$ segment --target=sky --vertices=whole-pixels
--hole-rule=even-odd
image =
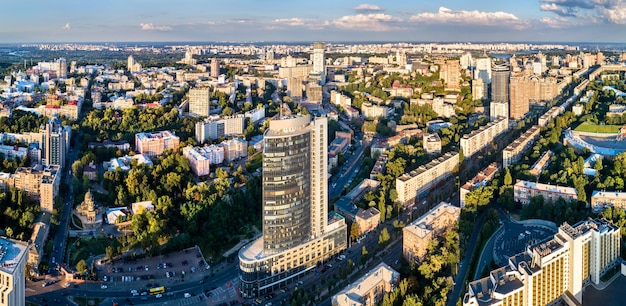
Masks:
[[[61,1],[39,0],[6,0],[0,6],[0,43],[33,42],[84,42],[193,41],[203,42],[220,41],[242,42],[253,41],[343,41],[348,42],[371,41],[436,41],[487,42],[491,41],[574,42],[626,42],[626,0],[443,0],[435,1],[413,0],[360,1],[348,0],[104,0],[67,0]]]

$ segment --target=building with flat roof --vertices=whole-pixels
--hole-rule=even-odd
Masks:
[[[482,170],[473,178],[460,187],[459,198],[460,196],[460,206],[462,209],[465,205],[465,199],[468,193],[473,190],[487,185],[488,182],[492,180],[499,170],[499,166],[494,162],[487,166],[486,168]]]
[[[552,237],[527,247],[525,251],[509,258],[508,265],[491,271],[487,277],[470,282],[468,286],[468,290],[463,299],[463,306],[504,305],[520,306],[531,305],[557,305],[561,304],[570,305],[581,305],[583,293],[586,286],[600,283],[600,277],[621,262],[620,253],[621,234],[619,228],[603,219],[590,219],[571,226],[567,223],[560,226],[558,232]]]
[[[327,117],[312,118],[308,115],[282,117],[269,121],[269,126],[264,135],[262,194],[263,213],[262,218],[263,236],[239,250],[241,293],[244,298],[261,296],[283,286],[286,281],[297,278],[346,248],[347,244],[347,227],[344,217],[334,212],[328,213],[328,196]]]
[[[529,172],[532,175],[537,177],[538,178],[543,170],[548,166],[550,159],[553,155],[553,152],[550,150],[546,150],[541,156],[538,160],[534,163]]]
[[[505,168],[519,161],[525,151],[531,147],[534,144],[535,140],[539,138],[540,134],[540,126],[536,125],[529,129],[517,139],[511,143],[502,151],[503,157],[503,167]]]
[[[425,152],[431,154],[437,153],[441,153],[441,140],[438,134],[439,133],[424,133],[423,136],[423,147]]]
[[[38,275],[38,268],[42,257],[44,253],[44,248],[48,237],[49,231],[49,226],[42,222],[36,222],[33,227],[33,232],[30,239],[31,243],[29,247],[29,251],[27,263],[29,264],[31,269],[31,273]]]
[[[245,115],[239,114],[238,115],[221,117],[216,115],[208,117],[208,118],[201,122],[196,123],[195,129],[196,135],[196,139],[199,143],[203,143],[209,140],[215,140],[221,137],[243,135],[245,119]]]
[[[403,256],[409,262],[417,262],[423,258],[427,251],[428,244],[439,235],[458,222],[461,209],[446,202],[441,202],[411,223],[403,228]]]
[[[544,198],[545,203],[552,203],[561,198],[568,202],[578,200],[577,189],[570,187],[566,187],[532,182],[528,181],[518,180],[514,185],[514,200],[524,205],[529,204],[532,197],[541,196]]]
[[[28,256],[29,244],[24,242],[4,237],[0,237],[0,306],[21,306],[26,305],[25,298],[25,268]]]
[[[208,87],[202,87],[200,88],[191,88],[188,93],[189,109],[189,113],[197,116],[204,117],[209,116],[210,112],[210,91]]]
[[[398,200],[405,206],[413,206],[415,199],[420,198],[426,194],[438,184],[454,174],[453,172],[459,163],[459,154],[456,152],[447,152],[445,154],[414,170],[404,174],[396,179],[396,188],[398,195]]]
[[[135,148],[138,153],[143,154],[151,158],[156,157],[162,155],[165,150],[170,149],[168,150],[178,151],[179,147],[180,138],[173,133],[169,131],[163,131],[159,132],[153,132],[137,133],[135,136]]]
[[[506,118],[510,117],[509,116],[509,107],[508,103],[503,102],[499,101],[491,101],[489,104],[489,109],[490,121],[494,121],[501,117]]]
[[[490,122],[476,130],[472,131],[468,134],[463,135],[460,140],[460,147],[467,159],[490,144],[496,137],[504,132],[508,129],[508,118],[500,117],[494,121]]]
[[[614,207],[612,208],[626,210],[626,192],[608,191],[604,191],[594,190],[592,193],[590,205],[594,212],[598,213],[604,210],[609,207]]]
[[[396,271],[388,265],[383,262],[378,265],[369,271],[363,276],[333,296],[331,301],[333,306],[367,306],[379,304],[383,299],[384,295],[393,291],[399,283],[400,277],[400,273]]]
[[[359,234],[362,235],[377,228],[380,222],[380,211],[373,207],[366,209],[359,209],[355,217],[355,221],[359,227]]]

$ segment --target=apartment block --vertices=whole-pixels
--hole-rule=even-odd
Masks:
[[[513,142],[508,145],[502,152],[503,156],[503,167],[507,167],[514,163],[518,162],[522,156],[522,154],[534,144],[535,140],[539,138],[540,132],[540,128],[537,124],[529,129],[517,139]]]
[[[11,188],[15,188],[19,190],[23,190],[29,198],[40,201],[41,211],[48,212],[53,212],[54,200],[58,194],[60,183],[59,166],[53,165],[44,167],[39,164],[34,167],[23,167],[17,168],[14,174],[8,173],[0,173],[0,190],[7,191]]]
[[[437,153],[441,153],[441,140],[438,134],[436,133],[428,134],[430,133],[425,133],[423,136],[423,147],[425,152],[430,154]]]
[[[620,247],[621,239],[620,228],[603,219],[590,219],[576,224],[572,226],[567,223],[563,224],[552,238],[527,247],[525,251],[509,258],[508,265],[491,271],[487,277],[471,282],[468,286],[468,290],[463,299],[463,306],[502,305],[522,306],[529,305],[581,305],[584,290],[589,284],[600,284],[600,277],[610,269],[621,262],[620,253]]]
[[[222,117],[216,116],[211,116],[204,121],[196,123],[195,129],[196,133],[196,140],[201,143],[203,143],[209,140],[215,140],[221,137],[242,135],[244,130],[245,116],[240,114],[239,115]]]
[[[534,163],[529,172],[532,175],[537,177],[538,178],[543,170],[548,166],[550,159],[553,155],[553,152],[550,150],[546,150],[541,156],[538,160]]]
[[[396,179],[396,188],[398,195],[398,200],[406,206],[413,206],[416,198],[421,198],[425,195],[438,184],[452,175],[455,168],[459,163],[459,154],[455,152],[449,152],[435,159],[424,165],[423,165],[412,171],[404,174]]]
[[[459,219],[461,209],[446,202],[440,202],[439,204],[405,227],[403,229],[403,256],[409,262],[417,262],[421,260],[427,251],[428,244],[447,229],[451,227],[457,223]]]
[[[508,118],[499,118],[495,121],[490,122],[476,130],[474,130],[468,134],[463,135],[460,141],[460,146],[466,158],[473,156],[476,153],[490,144],[496,137],[504,132],[508,129]]]
[[[361,110],[364,117],[369,118],[385,118],[389,115],[390,111],[388,107],[377,105],[370,103],[363,103],[361,107]]]
[[[555,106],[539,117],[538,122],[539,126],[546,126],[548,122],[564,112],[565,108],[562,106]]]
[[[193,115],[202,117],[209,116],[210,110],[210,91],[208,87],[204,87],[200,88],[194,88],[190,89],[188,93],[189,109],[189,113]]]
[[[499,169],[498,165],[494,162],[489,165],[484,169],[479,172],[476,176],[462,186],[461,185],[459,194],[460,200],[460,206],[461,208],[465,207],[465,199],[468,193],[473,190],[487,185],[488,181],[489,183],[497,173]]]
[[[169,131],[162,131],[160,132],[155,132],[137,133],[135,136],[135,148],[138,153],[143,154],[149,157],[155,157],[161,155],[165,150],[169,149],[174,151],[178,151],[180,139],[173,133]]]
[[[333,296],[331,301],[333,306],[367,306],[379,304],[383,299],[385,294],[392,292],[398,285],[400,278],[400,273],[395,270],[383,262],[378,265],[354,282],[347,286],[337,294]]]
[[[612,207],[618,209],[626,210],[626,192],[607,191],[603,191],[593,190],[591,198],[591,207],[595,213],[599,213],[609,207]]]
[[[446,60],[444,63],[440,64],[440,75],[445,84],[445,90],[460,90],[461,73],[460,60]]]
[[[0,237],[0,306],[21,306],[26,305],[25,284],[25,268],[28,256],[28,252],[29,244],[16,240]]]
[[[248,154],[247,150],[248,146],[246,139],[234,138],[232,139],[223,141],[220,145],[224,148],[224,160],[228,162],[238,159],[242,157],[246,157]]]
[[[529,204],[532,197],[541,196],[544,198],[545,203],[552,203],[561,198],[568,202],[578,200],[576,188],[552,185],[520,180],[518,180],[514,185],[514,200],[524,205]]]

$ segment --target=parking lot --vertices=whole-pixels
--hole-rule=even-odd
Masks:
[[[185,280],[198,280],[203,278],[202,274],[209,268],[198,248],[193,247],[179,252],[158,256],[132,260],[126,259],[120,260],[110,263],[96,263],[96,268],[98,271],[98,279],[111,288],[120,289],[138,290],[141,292],[153,287],[172,285]]]
[[[497,265],[503,265],[507,263],[509,258],[524,251],[526,247],[537,243],[553,236],[556,232],[556,225],[547,224],[534,220],[529,220],[518,222],[510,220],[505,220],[502,225],[501,229],[496,234],[496,240],[494,244],[494,260]]]

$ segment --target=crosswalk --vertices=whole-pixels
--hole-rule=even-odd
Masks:
[[[193,297],[183,299],[178,301],[179,302],[178,305],[181,306],[193,305],[198,303],[202,300],[200,300],[200,296],[191,296]]]

